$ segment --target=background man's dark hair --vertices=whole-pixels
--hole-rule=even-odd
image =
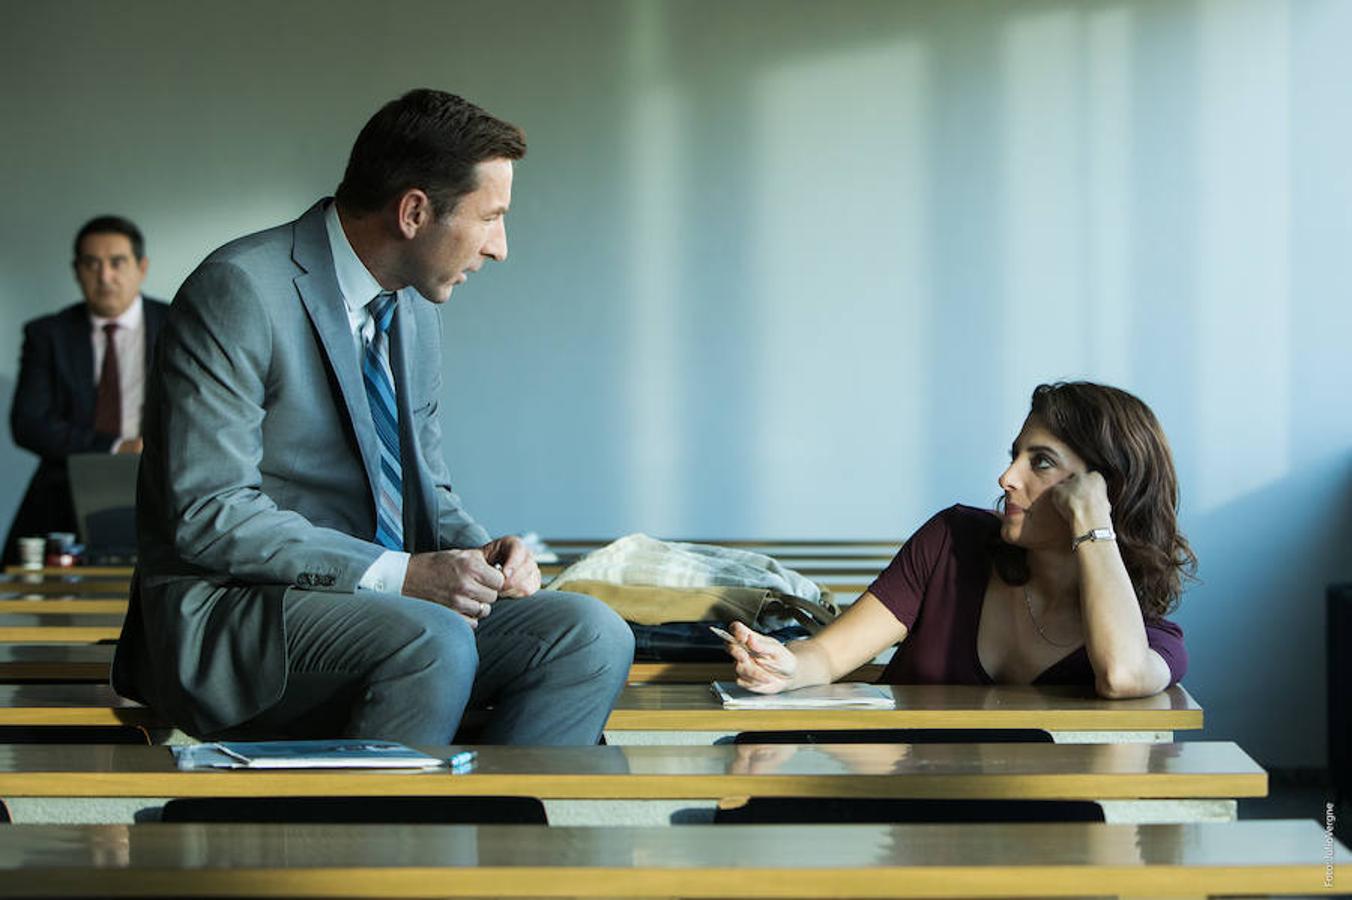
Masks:
[[[102,215],[89,220],[78,232],[74,241],[74,257],[79,259],[82,239],[92,234],[122,234],[130,240],[136,260],[144,259],[144,241],[142,233],[134,223],[123,217],[112,215]]]
[[[525,155],[526,145],[522,130],[493,116],[457,95],[429,89],[416,89],[383,106],[364,126],[354,144],[345,173],[336,193],[337,201],[346,209],[362,212],[375,212],[408,189],[417,188],[427,193],[437,216],[448,215],[459,198],[477,188],[476,164],[499,157],[517,161]]]

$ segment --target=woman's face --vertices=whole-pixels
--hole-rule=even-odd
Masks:
[[[1087,467],[1082,458],[1063,442],[1053,436],[1037,415],[1030,414],[1013,444],[1010,464],[997,481],[1004,492],[1004,510],[1000,536],[1007,543],[1030,549],[1049,547],[1069,548],[1070,524],[1057,509],[1048,493],[1054,486],[1072,475],[1087,472]]]

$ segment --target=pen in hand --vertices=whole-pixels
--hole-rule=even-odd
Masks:
[[[717,626],[710,625],[709,628],[712,632],[726,642],[744,648],[752,657],[759,658],[766,655],[756,650],[744,642],[739,640],[726,630]]]

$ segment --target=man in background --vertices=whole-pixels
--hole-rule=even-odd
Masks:
[[[168,304],[141,296],[141,286],[148,268],[143,237],[135,223],[112,215],[93,218],[78,231],[74,243],[73,271],[85,299],[56,313],[36,319],[25,325],[21,359],[10,419],[14,443],[39,455],[40,462],[12,524],[5,546],[5,562],[16,563],[18,537],[77,531],[66,460],[73,453],[139,453],[142,447],[141,422],[146,373],[158,334],[167,314]]]
[[[507,258],[506,224],[514,163],[526,153],[522,131],[454,95],[419,89],[383,106],[360,131],[335,198],[321,199],[297,220],[228,243],[201,263],[178,291],[148,385],[148,414],[138,488],[138,566],[113,672],[113,686],[198,737],[387,739],[432,746],[451,742],[467,707],[492,709],[478,740],[488,743],[595,744],[632,661],[633,635],[621,617],[592,597],[542,590],[539,568],[520,538],[490,538],[453,493],[443,453],[440,305],[483,264]],[[476,440],[499,440],[491,420],[459,415],[451,426]],[[449,386],[453,393],[493,394],[490,374]]]

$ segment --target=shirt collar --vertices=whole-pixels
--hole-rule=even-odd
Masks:
[[[338,285],[346,306],[350,312],[355,312],[364,307],[379,294],[385,291],[354,251],[342,228],[338,215],[336,202],[330,202],[325,214],[325,224],[334,263]]]
[[[100,317],[90,312],[89,317],[91,324],[91,329],[97,332],[108,324],[115,324],[121,329],[132,331],[141,328],[144,318],[142,296],[138,293],[129,306],[120,316],[113,318]]]

